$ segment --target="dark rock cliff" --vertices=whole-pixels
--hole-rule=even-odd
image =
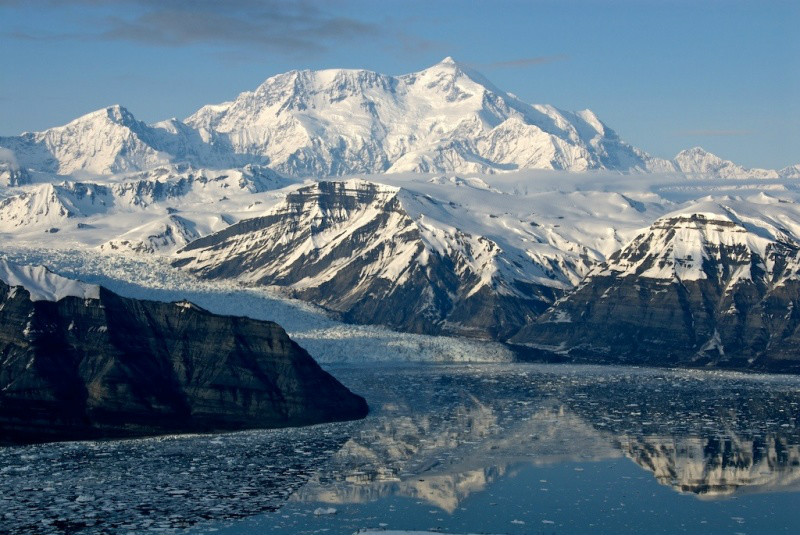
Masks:
[[[171,433],[198,432],[305,425],[365,417],[368,410],[365,400],[354,394],[324,370],[275,323],[216,315],[188,303],[164,303],[124,298],[101,288],[100,299],[64,298],[58,301],[31,301],[23,287],[11,287],[0,281],[0,443],[138,436]]]

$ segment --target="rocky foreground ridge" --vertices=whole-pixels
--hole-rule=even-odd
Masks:
[[[96,285],[64,286],[66,280],[41,268],[15,268],[0,261],[0,392],[0,443],[81,439],[292,426],[361,418],[369,411],[364,399],[352,393],[323,369],[275,323],[213,314],[187,302],[165,303],[124,298]],[[12,283],[22,279],[41,283],[31,290]]]

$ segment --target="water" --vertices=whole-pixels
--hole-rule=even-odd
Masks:
[[[0,449],[0,531],[48,533],[98,532],[249,533],[352,533],[361,529],[430,530],[458,533],[791,533],[800,532],[800,383],[799,377],[745,375],[732,373],[554,365],[504,365],[334,367],[333,374],[369,400],[373,412],[365,421],[294,429],[125,441],[56,444]]]

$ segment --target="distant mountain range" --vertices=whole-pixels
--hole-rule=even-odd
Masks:
[[[656,158],[626,143],[591,111],[567,112],[548,105],[530,105],[495,86],[480,74],[448,57],[441,62],[420,72],[399,76],[390,76],[364,70],[292,71],[269,78],[254,91],[244,92],[229,102],[205,106],[183,121],[172,119],[149,125],[137,120],[127,109],[117,105],[82,116],[63,126],[0,140],[0,185],[22,184],[30,179],[30,172],[85,177],[147,170],[163,164],[185,163],[204,168],[231,168],[249,164],[265,165],[286,176],[325,177],[367,173],[428,172],[491,173],[524,169],[594,170],[681,173],[694,177],[749,178],[800,178],[800,166],[779,170],[747,169],[696,148],[679,153],[672,161]]]

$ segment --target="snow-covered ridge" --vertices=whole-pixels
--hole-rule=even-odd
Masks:
[[[70,175],[83,178],[146,170],[171,163],[186,162],[214,167],[224,167],[248,162],[240,162],[223,148],[204,142],[197,133],[179,121],[165,121],[151,125],[138,121],[131,112],[118,104],[89,113],[63,125],[40,132],[26,133],[12,137],[0,137],[0,146],[11,152],[21,168],[51,175]]]
[[[110,249],[152,253],[174,250],[199,237],[227,226],[241,217],[239,213],[255,210],[265,201],[263,194],[291,183],[266,168],[255,166],[223,170],[196,169],[184,166],[163,166],[148,171],[117,175],[100,180],[79,182],[73,181],[35,184],[11,190],[5,198],[0,198],[0,233],[12,233],[17,241],[24,236],[40,243],[49,234],[57,233],[57,242],[69,234],[71,240],[105,246]]]
[[[235,279],[251,285],[275,285],[362,322],[385,321],[402,328],[422,330],[438,326],[447,332],[464,332],[487,307],[498,312],[506,305],[519,322],[525,306],[537,311],[549,305],[556,296],[577,284],[594,264],[624,243],[627,234],[664,212],[664,207],[633,191],[626,195],[602,192],[554,192],[548,185],[532,195],[506,193],[507,184],[477,177],[430,177],[383,175],[375,180],[320,181],[288,191],[286,198],[262,214],[195,241],[179,252],[175,264],[208,279]],[[500,324],[510,324],[511,320],[501,319]],[[501,303],[523,303],[524,307]]]
[[[69,296],[78,297],[84,299],[100,299],[100,286],[63,277],[52,272],[43,266],[22,266],[11,263],[4,259],[0,259],[0,279],[6,284],[13,287],[20,286],[29,292],[31,301],[58,301]]]
[[[613,273],[656,279],[690,281],[710,278],[724,280],[728,285],[758,277],[774,282],[777,277],[797,276],[799,267],[797,253],[800,248],[800,215],[793,204],[775,202],[774,198],[761,194],[747,202],[729,197],[717,200],[704,200],[659,218],[648,229],[637,236],[624,248],[611,256],[607,264],[597,268],[591,275],[607,275]]]
[[[589,110],[572,114],[549,106],[527,104],[499,89],[481,75],[448,57],[428,69],[402,76],[390,76],[362,70],[293,71],[270,78],[254,91],[243,93],[229,103],[204,107],[185,121],[208,140],[216,136],[227,140],[235,152],[266,156],[277,171],[294,175],[339,175],[362,172],[493,172],[524,168],[583,170],[601,168],[644,170],[649,166],[641,154],[622,141]]]
[[[686,176],[692,178],[706,178],[743,179],[747,178],[764,179],[787,178],[799,178],[798,165],[787,167],[781,170],[776,170],[753,168],[746,168],[712,154],[700,147],[693,148],[681,151],[673,160],[678,170]]]

